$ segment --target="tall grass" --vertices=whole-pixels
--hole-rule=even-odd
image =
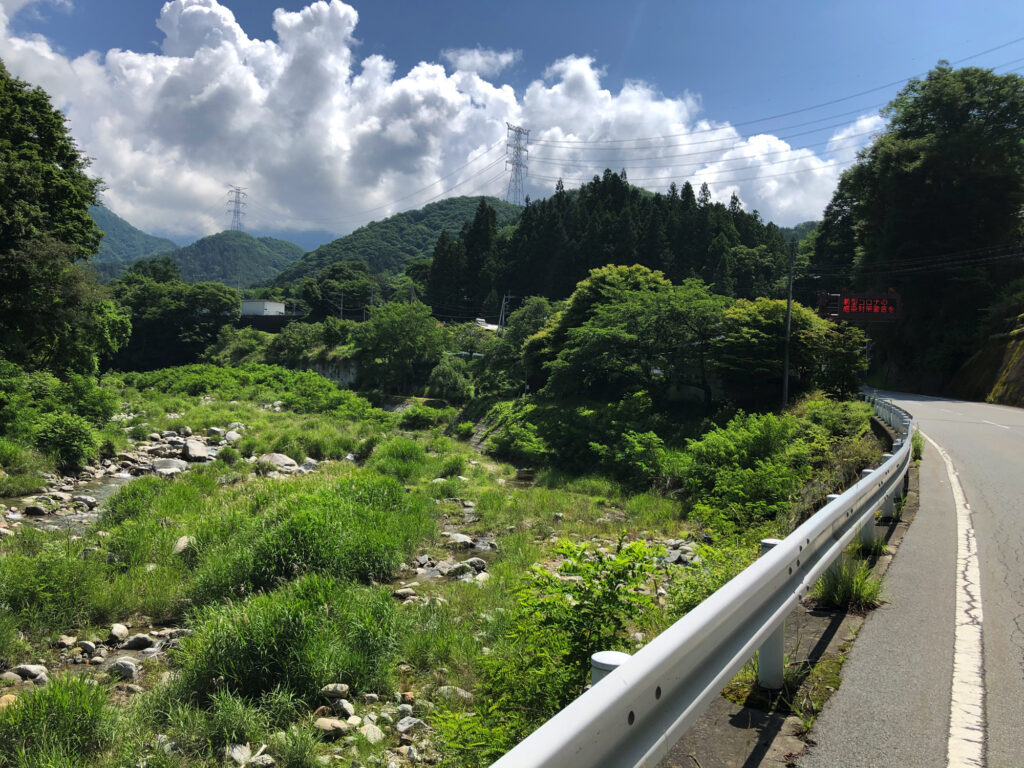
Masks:
[[[109,741],[115,713],[107,704],[107,690],[79,675],[57,675],[44,687],[34,689],[19,696],[17,704],[0,710],[0,767],[17,766],[74,765],[100,751]]]
[[[395,630],[397,608],[387,590],[348,587],[328,577],[310,574],[276,591],[255,596],[243,602],[206,607],[193,616],[195,635],[185,639],[174,657],[181,674],[175,684],[181,695],[209,705],[220,688],[251,700],[276,690],[285,691],[311,704],[323,684],[346,681],[357,690],[389,691],[395,658]]]

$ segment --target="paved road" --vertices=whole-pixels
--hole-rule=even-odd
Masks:
[[[921,508],[890,568],[886,581],[888,603],[868,618],[844,668],[843,685],[821,715],[811,736],[817,743],[798,764],[802,768],[971,765],[947,759],[954,666],[954,637],[957,613],[957,509],[943,458],[928,444],[921,470]],[[947,452],[959,476],[976,538],[981,581],[985,744],[985,764],[991,768],[1013,768],[1024,765],[1024,409],[896,393],[881,393],[916,415],[921,430]]]

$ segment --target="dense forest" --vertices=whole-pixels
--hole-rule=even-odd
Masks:
[[[420,209],[399,213],[382,220],[371,222],[342,237],[321,246],[284,271],[273,280],[274,286],[286,286],[306,278],[314,277],[325,268],[339,261],[357,261],[366,264],[372,273],[400,274],[412,263],[429,257],[439,235],[445,229],[456,231],[472,218],[476,200],[464,197],[454,197],[429,204]],[[497,223],[501,227],[513,224],[518,220],[521,211],[518,207],[495,198],[486,198],[490,206],[495,210]]]

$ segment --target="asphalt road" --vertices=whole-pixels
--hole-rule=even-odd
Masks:
[[[928,444],[920,474],[920,510],[886,576],[886,604],[869,616],[844,667],[842,685],[817,721],[810,737],[817,743],[799,762],[799,768],[944,766],[966,764],[947,760],[956,618],[957,534],[956,507],[945,465],[939,453]],[[1014,768],[1024,765],[1024,409],[879,391],[915,415],[920,429],[950,455],[969,506],[976,540],[981,579],[985,744],[985,764],[991,768]]]

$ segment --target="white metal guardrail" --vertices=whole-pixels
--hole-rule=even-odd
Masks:
[[[760,647],[761,681],[782,683],[782,633],[785,619],[828,567],[835,563],[856,535],[868,543],[875,537],[875,513],[892,516],[896,499],[904,496],[911,457],[912,415],[887,400],[874,400],[875,414],[897,432],[893,451],[877,469],[864,471],[860,480],[843,494],[836,496],[785,539],[772,541],[764,555],[561,711],[494,764],[491,768],[622,768],[626,766],[655,766],[729,681]]]

